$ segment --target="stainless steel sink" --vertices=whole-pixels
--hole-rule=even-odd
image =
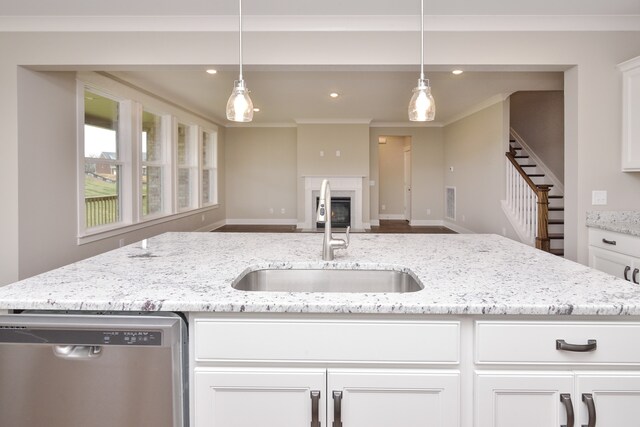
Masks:
[[[425,287],[408,273],[391,270],[348,270],[326,269],[263,269],[249,272],[242,277],[233,285],[236,290],[266,292],[326,292],[349,293],[396,293],[413,292],[421,290]]]

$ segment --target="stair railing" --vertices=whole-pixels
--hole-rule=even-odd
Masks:
[[[516,160],[516,150],[511,146],[506,154],[507,160],[506,170],[507,194],[507,205],[516,219],[521,225],[526,236],[533,242],[535,241],[535,247],[550,253],[550,243],[548,231],[549,209],[548,193],[550,189],[550,185],[539,185],[535,184]]]

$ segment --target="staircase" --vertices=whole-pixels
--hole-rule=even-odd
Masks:
[[[503,209],[522,241],[559,256],[564,256],[564,201],[562,184],[539,160],[518,134],[512,129],[508,152],[506,153],[507,161],[507,198],[503,203]]]

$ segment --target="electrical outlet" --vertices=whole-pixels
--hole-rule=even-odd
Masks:
[[[386,205],[384,204],[381,205],[381,210],[384,210],[382,211],[386,210]]]
[[[426,211],[427,215],[431,215],[431,209],[427,209]]]
[[[280,214],[285,214],[286,213],[286,209],[285,208],[281,208],[280,212],[282,213]]]
[[[274,213],[274,208],[269,208],[269,213],[272,214]]]
[[[465,215],[462,215],[462,222],[465,222],[466,220],[466,219]]]
[[[201,222],[204,222],[205,220],[205,214],[202,214],[201,217]]]
[[[607,205],[607,191],[601,190],[603,191],[592,191],[592,205]]]
[[[321,149],[319,153],[320,157],[324,157],[324,151],[322,150]]]
[[[336,157],[340,157],[341,155],[341,154],[340,150],[336,150]]]
[[[452,166],[450,166],[449,169],[450,172],[454,172],[454,167]]]

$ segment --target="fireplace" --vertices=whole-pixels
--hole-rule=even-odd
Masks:
[[[331,223],[333,228],[345,228],[351,225],[351,197],[331,197]],[[326,225],[323,223],[316,223],[317,228],[323,229]],[[319,203],[319,197],[316,197],[316,213]]]

